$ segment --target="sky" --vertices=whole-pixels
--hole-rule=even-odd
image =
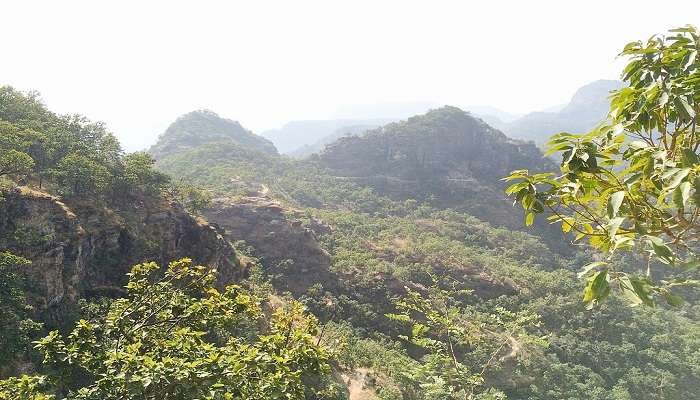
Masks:
[[[176,117],[191,110],[206,108],[236,120],[256,132],[276,128],[291,120],[349,117],[348,111],[396,103],[416,104],[487,105],[513,113],[524,113],[567,102],[577,88],[596,79],[617,79],[624,61],[615,57],[626,43],[685,24],[700,25],[700,0],[514,1],[485,0],[477,1],[406,0],[240,1],[60,1],[2,0],[0,4],[0,85],[8,84],[20,90],[38,90],[49,108],[60,113],[78,113],[107,124],[129,152],[150,146]]]

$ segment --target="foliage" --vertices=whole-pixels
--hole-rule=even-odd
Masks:
[[[464,399],[475,399],[478,394],[483,392],[485,374],[491,369],[508,360],[515,361],[526,344],[537,343],[536,339],[530,337],[526,329],[537,321],[538,316],[525,312],[515,313],[502,308],[495,309],[493,314],[478,313],[473,307],[465,307],[453,298],[455,292],[442,289],[434,284],[425,297],[418,292],[408,289],[406,296],[396,301],[398,314],[389,314],[390,319],[410,325],[410,336],[399,336],[424,350],[428,353],[422,357],[422,362],[410,372],[410,376],[427,398]]]
[[[107,168],[97,162],[79,154],[74,153],[68,155],[61,160],[53,171],[53,175],[58,183],[62,187],[61,193],[68,195],[75,195],[96,194],[104,191],[108,185],[111,177]]]
[[[70,399],[155,399],[187,398],[218,399],[303,399],[305,387],[304,380],[321,373],[327,368],[325,351],[315,344],[316,320],[306,315],[298,302],[274,311],[268,326],[263,329],[255,328],[262,323],[260,299],[248,294],[239,286],[229,286],[222,293],[214,288],[215,274],[203,266],[194,266],[188,258],[171,263],[163,275],[155,263],[135,265],[129,275],[128,297],[112,301],[106,314],[89,320],[79,320],[70,334],[63,336],[56,331],[37,342],[37,348],[43,353],[45,366],[48,370],[48,387],[42,392]],[[30,378],[2,382],[6,397],[18,389],[18,385]]]
[[[34,166],[34,163],[31,157],[25,153],[12,149],[8,150],[3,150],[0,154],[0,176],[8,175],[13,176],[20,176],[28,174]]]
[[[152,156],[145,152],[136,152],[123,156],[124,170],[123,178],[127,188],[139,188],[150,194],[159,194],[166,186],[169,182],[169,178],[164,174],[154,169],[155,161]]]
[[[697,154],[700,138],[697,130],[700,101],[700,37],[695,27],[672,29],[668,36],[655,36],[646,41],[627,44],[621,54],[630,60],[623,72],[623,78],[629,86],[613,92],[608,119],[586,134],[559,133],[549,141],[549,153],[562,152],[561,174],[548,173],[531,174],[526,170],[515,171],[505,180],[516,181],[507,190],[526,211],[525,223],[531,225],[536,214],[548,213],[550,221],[561,223],[562,231],[576,234],[575,240],[588,239],[590,245],[608,255],[608,259],[590,264],[582,270],[582,276],[589,276],[583,300],[592,306],[605,299],[613,286],[635,304],[655,305],[656,297],[663,297],[669,304],[678,305],[681,301],[672,291],[679,286],[699,283],[689,274],[699,266],[696,251],[700,234],[700,190],[700,158]],[[611,255],[620,251],[632,251],[648,255],[646,271],[641,275],[608,262]],[[666,280],[667,271],[652,272],[656,263],[673,266],[681,274]]]
[[[30,376],[24,375],[18,378],[14,377],[4,380],[0,380],[0,400],[54,400],[55,396],[43,393],[42,392],[46,387],[46,378],[41,376]]]
[[[0,321],[3,321],[0,325],[0,367],[9,366],[17,356],[25,351],[31,339],[31,334],[41,326],[29,318],[32,308],[27,303],[24,279],[20,271],[23,266],[30,265],[30,261],[7,252],[0,252]]]
[[[183,183],[170,186],[170,192],[178,202],[184,206],[190,213],[198,213],[202,210],[211,206],[213,197],[213,195],[207,190],[191,184]]]
[[[49,111],[41,102],[37,92],[23,93],[4,85],[0,90],[0,177],[6,175],[14,179],[22,179],[28,183],[71,198],[88,198],[116,201],[145,192],[148,196],[158,196],[170,179],[153,169],[153,160],[145,153],[124,154],[116,138],[100,123],[93,123],[80,116],[59,116]]]

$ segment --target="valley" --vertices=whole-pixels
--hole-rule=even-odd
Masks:
[[[425,400],[430,399],[500,400],[644,400],[697,398],[700,387],[700,302],[696,249],[700,238],[700,161],[697,131],[700,72],[697,30],[687,26],[668,39],[628,44],[624,51],[631,60],[620,81],[599,80],[580,88],[562,108],[518,116],[481,106],[484,115],[444,104],[410,116],[295,121],[261,135],[211,109],[192,110],[174,119],[147,151],[126,152],[106,124],[52,111],[38,94],[0,85],[0,400],[193,399]]]

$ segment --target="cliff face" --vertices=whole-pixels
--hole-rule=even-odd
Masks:
[[[221,283],[233,281],[242,277],[244,272],[232,247],[214,228],[194,218],[177,205],[161,199],[147,199],[130,204],[128,209],[121,210],[101,208],[89,203],[67,205],[51,195],[25,188],[19,188],[6,193],[0,205],[0,247],[31,260],[32,264],[26,270],[31,283],[29,294],[39,318],[51,326],[58,326],[80,298],[99,296],[113,296],[122,294],[126,274],[132,265],[146,261],[155,261],[163,265],[175,259],[189,257],[197,262],[218,269]]]
[[[313,284],[317,282],[327,283],[336,280],[330,277],[329,267],[331,262],[329,254],[321,248],[315,236],[329,232],[330,227],[313,218],[308,226],[303,226],[299,215],[293,210],[283,208],[279,203],[266,197],[245,197],[236,199],[224,198],[215,200],[211,208],[202,211],[208,220],[223,228],[225,236],[231,240],[242,240],[255,248],[256,254],[267,269],[285,275],[284,289],[298,295],[303,293]]]

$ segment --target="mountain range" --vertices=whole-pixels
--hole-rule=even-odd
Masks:
[[[622,83],[614,80],[597,80],[578,89],[567,104],[551,107],[543,111],[532,112],[524,115],[519,115],[506,112],[494,107],[474,105],[462,107],[462,109],[483,120],[491,126],[500,130],[512,138],[533,141],[541,147],[551,135],[564,131],[575,133],[582,133],[592,128],[605,117],[609,107],[608,98],[611,92],[622,87]],[[280,152],[296,158],[302,158],[319,153],[329,144],[342,136],[361,135],[366,131],[392,122],[396,122],[412,115],[423,113],[440,107],[432,103],[409,104],[407,110],[424,109],[398,118],[400,103],[390,107],[385,107],[372,114],[366,111],[357,115],[375,115],[371,119],[353,118],[322,120],[292,121],[279,129],[262,132],[262,136],[272,141]],[[382,112],[386,113],[384,117],[379,117]]]

